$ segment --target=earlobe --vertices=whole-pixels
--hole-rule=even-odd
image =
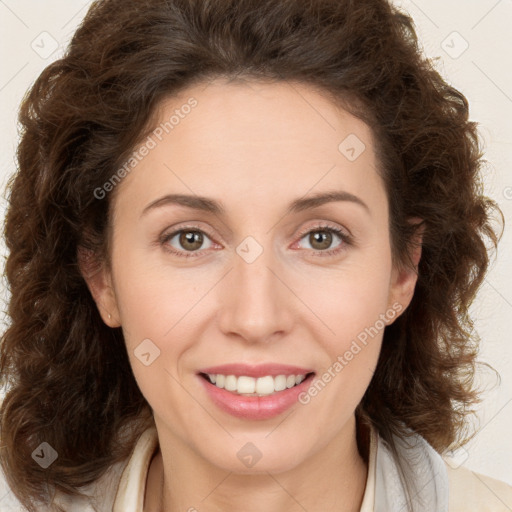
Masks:
[[[392,273],[390,286],[389,301],[390,306],[395,303],[399,303],[402,307],[402,312],[406,309],[412,300],[418,276],[418,267],[421,256],[424,225],[420,225],[413,240],[410,251],[410,257],[413,267],[405,266],[398,268],[394,267]],[[414,217],[409,221],[417,225],[422,220]]]
[[[95,302],[99,312],[105,324],[112,328],[121,326],[117,304],[112,282],[111,275],[104,265],[93,252],[80,246],[77,254],[80,271],[84,279]]]

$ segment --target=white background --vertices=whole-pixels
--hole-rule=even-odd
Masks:
[[[486,194],[498,202],[506,217],[506,229],[495,260],[478,297],[472,308],[476,327],[482,339],[481,360],[489,363],[501,374],[501,384],[497,383],[492,373],[484,371],[479,379],[487,389],[478,417],[480,431],[472,442],[456,455],[454,465],[460,464],[512,484],[512,445],[509,426],[512,422],[512,232],[509,228],[512,223],[512,65],[512,0],[397,0],[396,3],[412,15],[425,52],[430,57],[439,57],[436,66],[450,83],[461,90],[469,100],[471,120],[479,122],[488,162],[485,176]],[[5,210],[4,190],[7,179],[15,170],[14,154],[17,141],[17,108],[26,90],[44,68],[59,56],[86,12],[90,0],[0,0],[0,102],[2,114],[0,118],[0,183],[2,194],[0,214],[3,218]],[[7,295],[3,282],[0,289],[3,312]],[[5,254],[3,243],[0,249]]]

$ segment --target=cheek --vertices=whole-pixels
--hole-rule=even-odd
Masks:
[[[160,262],[154,263],[141,251],[132,250],[124,252],[125,256],[121,257],[123,244],[119,244],[119,255],[114,270],[114,278],[116,293],[116,299],[126,337],[127,344],[132,346],[147,338],[152,338],[163,341],[176,325],[182,322],[186,322],[187,314],[206,292],[206,285],[201,284],[204,279],[200,274],[174,267],[164,265]]]
[[[319,314],[321,324],[313,334],[322,347],[325,357],[316,377],[316,384],[312,385],[302,399],[301,404],[311,404],[314,414],[310,415],[311,423],[310,427],[314,429],[315,417],[321,417],[324,411],[331,411],[333,420],[328,424],[334,433],[355,409],[362,398],[372,378],[379,357],[384,330],[388,322],[395,317],[396,311],[387,304],[388,294],[389,272],[386,265],[374,266],[371,271],[367,267],[361,268],[361,273],[346,273],[343,279],[325,281],[324,293],[315,292],[310,298]]]
[[[330,354],[345,349],[347,344],[367,328],[373,326],[389,308],[388,302],[391,272],[391,256],[385,251],[374,251],[374,256],[360,254],[359,258],[355,257],[340,265],[339,270],[328,273],[324,271],[313,274],[305,284],[304,278],[297,278],[297,285],[298,295],[302,297],[323,325]],[[299,286],[299,279],[302,279],[302,286]],[[380,321],[377,326],[382,327]]]
[[[119,260],[114,273],[117,303],[120,314],[127,351],[134,376],[142,393],[148,401],[153,409],[160,410],[170,402],[185,407],[186,396],[178,383],[180,379],[179,364],[184,354],[194,343],[195,338],[192,333],[195,312],[193,307],[207,291],[195,286],[183,274],[176,270],[157,268],[135,254],[126,254],[126,258]]]
[[[350,264],[344,265],[343,270],[320,279],[316,279],[316,285],[303,288],[303,296],[308,296],[308,304],[321,320],[313,337],[322,342],[322,348],[326,356],[317,376],[319,383],[316,390],[312,389],[312,393],[319,392],[322,396],[321,403],[329,410],[338,410],[351,411],[356,407],[370,383],[379,357],[383,333],[387,323],[396,316],[396,312],[388,303],[389,287],[391,271],[391,257],[384,243],[381,248],[352,259]],[[305,403],[310,399],[314,401],[314,397],[305,396]],[[322,391],[324,386],[328,388],[327,392]]]

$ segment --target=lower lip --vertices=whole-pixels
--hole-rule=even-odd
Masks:
[[[315,374],[310,374],[305,380],[298,385],[275,393],[271,395],[259,397],[255,396],[251,397],[247,396],[239,395],[218,387],[200,375],[198,377],[212,401],[222,410],[234,416],[245,419],[252,420],[263,420],[272,418],[277,416],[285,411],[298,401],[298,395],[309,387]]]

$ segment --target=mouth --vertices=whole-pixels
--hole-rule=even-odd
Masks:
[[[258,378],[246,375],[220,374],[199,372],[199,376],[215,387],[229,392],[235,395],[247,397],[263,397],[275,395],[281,392],[298,386],[307,380],[311,380],[314,376],[316,372],[311,372],[300,374],[296,374],[266,375]]]
[[[311,368],[274,362],[255,364],[250,364],[245,363],[230,363],[198,369],[195,374],[209,400],[224,412],[244,420],[266,420],[275,418],[300,402],[298,397],[310,387],[315,375]]]

